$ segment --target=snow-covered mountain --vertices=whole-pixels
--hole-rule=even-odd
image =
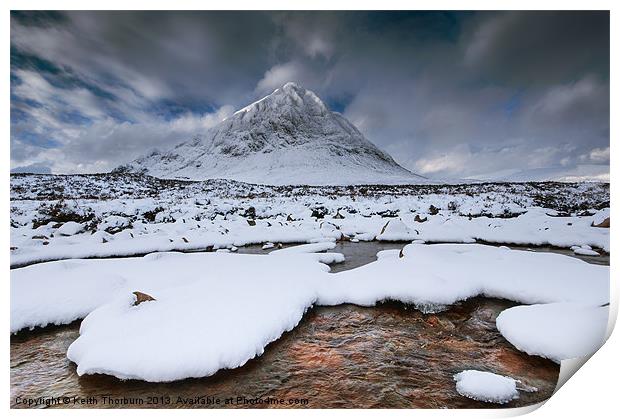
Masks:
[[[264,98],[240,110],[203,134],[180,144],[171,150],[163,153],[156,151],[117,168],[115,172],[143,173],[160,178],[186,178],[196,180],[216,178],[230,179],[252,183],[279,185],[291,184],[322,185],[426,183],[426,179],[407,170],[396,163],[393,158],[368,141],[359,130],[339,113],[331,112],[316,94],[293,83],[288,83]]]
[[[570,167],[558,166],[552,167],[520,170],[516,169],[508,169],[494,173],[472,176],[470,180],[475,179],[479,181],[508,182],[542,182],[546,181],[565,182],[602,182],[609,183],[610,179],[609,169],[609,165],[587,164],[580,164]]]

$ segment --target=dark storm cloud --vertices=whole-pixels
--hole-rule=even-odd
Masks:
[[[593,73],[606,78],[609,72],[609,40],[610,32],[608,12],[585,11],[581,12],[514,12],[498,14],[491,18],[474,19],[468,24],[467,33],[464,38],[465,64],[480,77],[488,77],[498,82],[528,86],[538,84],[559,83],[574,80],[575,77],[585,73]]]
[[[12,44],[22,51],[32,54],[89,78],[105,83],[117,83],[129,87],[148,98],[197,98],[210,102],[228,101],[253,90],[254,76],[268,65],[270,41],[274,34],[270,16],[263,13],[232,12],[67,12],[63,17],[37,27],[19,24],[24,18],[12,20]],[[43,17],[33,20],[41,22]]]
[[[344,113],[374,142],[394,155],[407,168],[433,176],[472,176],[551,167],[559,173],[608,172],[609,138],[609,14],[604,12],[188,12],[13,12],[11,22],[12,166],[50,165],[55,172],[93,171],[106,170],[154,147],[166,148],[212,126],[234,110],[289,81],[296,81],[320,95],[334,109]]]

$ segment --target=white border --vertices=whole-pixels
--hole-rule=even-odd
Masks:
[[[303,1],[263,0],[259,3],[246,0],[231,2],[208,2],[193,0],[185,0],[181,2],[121,0],[93,1],[62,0],[52,1],[30,0],[14,1],[10,0],[2,18],[2,30],[4,37],[2,59],[5,72],[10,69],[10,10],[46,9],[69,10],[138,10],[142,9],[171,10],[197,10],[201,9],[222,10],[238,9],[255,10],[259,4],[263,10],[341,10],[348,9],[371,10],[375,9],[388,10],[410,9],[415,10],[508,10],[516,9],[537,10],[557,9],[562,10],[611,10],[611,116],[616,107],[618,96],[618,84],[614,81],[618,73],[617,57],[618,43],[618,2],[597,0],[581,1],[569,0],[561,1],[525,0],[517,1],[449,0],[430,2],[385,0],[378,2],[347,0],[343,1],[325,0]],[[378,415],[400,417],[512,417],[534,410],[530,417],[543,418],[572,417],[608,417],[615,413],[618,394],[617,379],[620,375],[616,353],[620,353],[619,337],[617,331],[600,350],[546,403],[539,409],[528,408],[514,409],[472,410],[312,410],[303,411],[225,410],[203,412],[185,410],[173,412],[175,416],[212,415],[234,417],[283,415],[305,417],[318,415],[370,418]],[[1,256],[5,267],[2,277],[4,308],[2,315],[5,330],[9,329],[8,313],[9,309],[9,223],[5,218],[2,227],[2,243],[5,249]],[[6,136],[3,143],[2,168],[5,177],[9,172],[9,139],[10,77],[5,73],[2,83],[2,105]],[[147,411],[129,410],[90,410],[71,411],[62,409],[54,411],[45,411],[44,415],[54,417],[79,416],[100,417],[112,414],[127,417],[144,416]],[[612,254],[612,287],[613,321],[617,313],[618,291],[618,281],[614,280],[615,262]],[[5,388],[1,395],[5,409],[9,410],[10,389],[9,368],[5,372]],[[9,185],[6,180],[0,185],[5,214],[9,213]],[[42,416],[42,411],[25,410],[10,410],[9,414],[27,417]],[[611,143],[611,178],[615,179],[619,157],[613,153],[615,146]],[[147,413],[156,417],[167,417],[173,413],[168,410],[156,410]],[[9,359],[8,335],[5,335],[6,343],[2,348],[5,361]],[[617,195],[616,184],[612,181],[611,186],[612,202]],[[614,200],[612,211],[614,220],[620,219]],[[610,122],[612,137],[617,132],[613,116]],[[612,233],[611,248],[616,248],[616,235]]]

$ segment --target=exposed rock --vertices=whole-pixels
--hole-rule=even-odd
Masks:
[[[342,242],[351,241],[351,238],[343,233],[341,233],[341,235],[337,240],[338,242]]]
[[[417,222],[422,223],[427,221],[429,219],[426,217],[423,218],[418,214],[417,213],[413,221]]]
[[[394,218],[398,217],[399,211],[400,210],[391,210],[387,209],[389,210],[380,211],[376,212],[376,214],[384,218]]]
[[[594,221],[591,225],[592,227],[605,228],[610,228],[610,217],[608,217],[598,224],[595,224]]]
[[[156,299],[149,295],[138,291],[134,291],[133,293],[136,297],[136,299],[133,305],[137,306],[144,302],[151,301],[156,301]]]
[[[103,230],[111,234],[115,234],[123,230],[132,226],[131,220],[126,217],[123,217],[115,215],[112,215],[107,217],[99,224],[98,229]]]
[[[164,211],[164,207],[158,206],[152,210],[144,212],[143,214],[143,218],[149,222],[154,222],[156,217],[158,213]]]
[[[322,207],[317,207],[312,209],[312,212],[311,217],[316,217],[314,218],[320,219],[324,218],[325,215],[328,214],[328,210],[325,207],[321,206]]]
[[[382,228],[380,234],[378,235],[384,234],[384,233],[386,230],[389,224],[389,220]]]
[[[255,217],[256,219],[256,211],[255,207],[251,206],[248,208],[247,208],[244,214],[246,217],[254,219]]]
[[[570,217],[570,213],[565,211],[562,211],[550,210],[546,212],[546,215],[552,217]]]

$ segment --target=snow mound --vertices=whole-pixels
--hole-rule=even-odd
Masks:
[[[609,310],[605,307],[574,303],[556,303],[548,304],[514,307],[500,313],[496,320],[497,328],[506,339],[518,349],[531,355],[536,355],[551,359],[558,363],[562,360],[586,356],[595,352],[605,341]]]
[[[457,392],[463,396],[479,401],[492,403],[505,404],[519,397],[516,384],[518,382],[513,378],[487,372],[472,370],[466,370],[455,375],[456,387]]]
[[[335,242],[320,242],[318,243],[313,243],[295,246],[285,248],[276,250],[270,252],[270,254],[275,255],[279,255],[297,253],[312,253],[321,252],[332,249],[337,246]]]
[[[416,234],[410,230],[408,226],[400,219],[390,219],[383,227],[380,232],[376,237],[377,240],[384,241],[406,241],[415,239]]]
[[[572,249],[574,253],[578,255],[591,256],[600,256],[600,255],[597,251],[592,250],[590,246],[582,246],[580,247],[576,247]]]
[[[117,229],[121,229],[126,227],[130,225],[130,221],[128,218],[115,215],[111,215],[102,220],[102,221],[99,225],[99,230]]]
[[[390,249],[386,250],[383,250],[376,253],[377,260],[387,258],[397,258],[401,255],[401,250],[397,249]]]
[[[597,212],[592,218],[592,225],[597,226],[597,225],[601,225],[606,219],[610,218],[610,212],[611,214],[610,208],[606,208]]]
[[[72,221],[70,221],[65,223],[58,229],[58,233],[63,236],[71,236],[81,232],[83,230],[84,226],[82,224]]]
[[[149,272],[134,271],[130,287],[119,293],[108,303],[91,312],[82,323],[79,337],[69,348],[67,357],[78,365],[78,375],[99,373],[110,374],[123,379],[135,378],[150,381],[171,381],[184,378],[210,376],[220,369],[239,367],[254,357],[262,354],[265,346],[296,326],[306,310],[316,299],[316,286],[312,277],[324,273],[323,266],[306,256],[281,258],[257,255],[213,254],[185,254],[182,261],[167,257],[158,260],[128,259],[115,261],[116,268],[120,271],[131,269],[131,265],[139,265]],[[137,289],[154,297],[156,301],[134,306],[134,299],[129,289]],[[182,278],[171,278],[169,272],[175,272]],[[185,269],[179,272],[179,261]],[[158,285],[149,285],[154,279]]]
[[[342,253],[330,252],[324,252],[322,253],[316,253],[308,254],[315,260],[321,263],[329,265],[339,263],[345,262],[345,257]]]

